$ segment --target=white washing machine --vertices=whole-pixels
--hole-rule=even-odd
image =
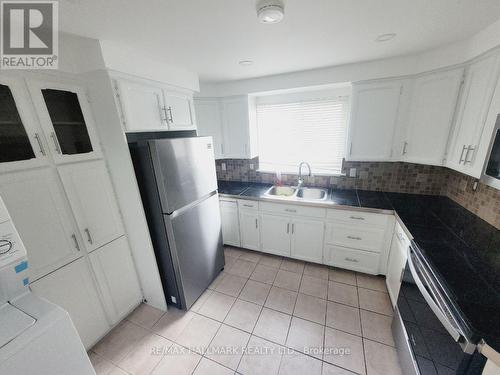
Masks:
[[[0,197],[0,375],[96,375],[87,354],[75,328],[67,312],[55,305],[32,294],[29,289],[28,268],[28,263],[24,246],[10,218],[5,206]]]

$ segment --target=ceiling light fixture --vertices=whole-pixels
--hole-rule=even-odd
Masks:
[[[284,7],[283,3],[279,0],[260,0],[257,5],[257,14],[258,18],[261,23],[270,24],[279,23],[284,17]]]
[[[240,60],[238,63],[239,65],[244,66],[248,66],[253,65],[254,62],[251,60]]]
[[[383,34],[379,35],[376,39],[377,42],[385,42],[393,39],[398,34],[394,33],[386,33],[388,34]]]

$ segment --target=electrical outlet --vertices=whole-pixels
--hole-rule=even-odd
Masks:
[[[349,177],[356,177],[356,168],[350,168],[349,171]]]
[[[222,171],[226,171],[226,163],[221,163],[221,167]]]
[[[252,170],[254,170],[254,164],[252,163],[249,164],[249,169]]]

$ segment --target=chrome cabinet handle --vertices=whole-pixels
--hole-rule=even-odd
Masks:
[[[162,123],[163,122],[167,122],[168,124],[168,118],[167,111],[165,106],[161,106],[160,109],[160,113]]]
[[[258,229],[258,220],[256,217],[255,222],[255,228]]]
[[[344,259],[349,262],[356,263],[360,262],[359,261],[359,260],[353,258],[347,257]]]
[[[459,163],[460,165],[463,161],[464,163],[463,155],[467,147],[465,146],[467,145],[463,145],[462,151],[460,156]]]
[[[169,116],[167,116],[167,120],[169,123],[173,123],[173,119],[172,108],[170,105],[167,109],[167,113],[168,111]]]
[[[359,220],[365,220],[365,219],[364,217],[354,216],[350,216],[350,219]]]
[[[348,239],[357,240],[362,240],[362,238],[360,237],[352,236],[348,235],[347,237]]]
[[[243,204],[244,208],[245,207],[253,208],[255,206],[248,204]]]
[[[405,141],[403,146],[402,155],[405,155],[407,153],[407,149],[408,143],[409,142]]]
[[[71,236],[74,242],[75,247],[77,251],[80,251],[80,248],[75,234],[72,234]]]
[[[294,234],[294,223],[292,223],[292,234]]]
[[[294,209],[288,209],[288,208],[284,210],[287,212],[295,213],[298,212]]]
[[[401,272],[399,282],[402,283],[405,271],[405,268],[403,268]]]
[[[469,152],[472,151],[472,155],[474,154],[475,147],[472,147],[472,145],[469,145],[467,148],[467,149],[464,160],[464,165],[466,165],[468,163],[472,163],[472,156],[469,161],[468,155],[469,157]]]
[[[289,233],[290,225],[288,222],[287,227],[287,235]]]
[[[54,143],[56,152],[60,154],[61,154],[61,150],[56,136],[54,132],[51,133],[51,138],[52,138]]]
[[[34,136],[39,146],[40,151],[43,156],[46,156],[46,154],[42,143],[40,137],[38,133],[34,133],[36,134]]]
[[[91,244],[93,244],[93,240],[89,230],[90,229],[86,228],[84,230],[87,235],[88,242]]]

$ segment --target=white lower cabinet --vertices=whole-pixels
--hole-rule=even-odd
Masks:
[[[68,312],[81,338],[85,348],[89,349],[93,345],[110,329],[110,325],[106,318],[106,316],[102,306],[86,259],[80,259],[54,272],[31,284],[31,288],[35,294],[48,300],[60,306]]]
[[[290,257],[290,218],[287,216],[282,216],[265,213],[261,213],[261,231],[262,251],[265,252],[278,255]]]
[[[324,226],[324,221],[294,218],[291,223],[292,227],[291,257],[311,262],[319,263],[323,263],[323,248]]]
[[[260,234],[259,215],[257,210],[247,209],[240,209],[239,212],[240,236],[241,247],[253,250],[260,250]]]
[[[397,299],[401,285],[403,275],[406,265],[408,248],[410,244],[409,240],[399,224],[396,224],[395,231],[392,240],[386,276],[386,283],[390,298],[394,307],[397,303]]]
[[[141,302],[142,295],[133,262],[128,243],[127,238],[124,236],[116,240],[91,253],[89,257],[97,280],[98,286],[103,297],[103,304],[112,324],[116,324],[122,319],[135,307]]]
[[[237,201],[233,199],[221,199],[220,202],[221,219],[222,223],[222,229],[223,243],[225,244],[240,247],[240,229],[238,213],[238,208]]]

